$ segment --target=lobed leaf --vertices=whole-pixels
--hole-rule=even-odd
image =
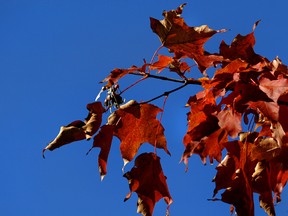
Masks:
[[[168,189],[166,181],[166,177],[163,172],[160,162],[160,158],[156,154],[152,153],[144,153],[135,158],[135,165],[130,171],[125,173],[124,177],[128,179],[130,191],[127,195],[124,201],[128,200],[131,196],[133,192],[136,192],[138,196],[137,206],[138,206],[137,212],[142,214],[144,216],[152,216],[155,204],[161,199],[163,198],[168,205],[167,209],[173,201]]]
[[[146,142],[158,148],[164,149],[166,153],[170,155],[170,153],[167,148],[167,143],[166,139],[164,135],[164,129],[160,122],[156,118],[157,114],[162,110],[154,105],[148,104],[140,104],[133,100],[123,105],[117,110],[109,116],[108,123],[110,125],[115,125],[114,136],[118,137],[121,141],[120,146],[120,150],[123,158],[125,162],[131,161],[137,153],[139,148],[142,144]]]

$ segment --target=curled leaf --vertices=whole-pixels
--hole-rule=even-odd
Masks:
[[[102,105],[101,102],[92,102],[94,103],[87,104],[87,108],[89,111],[89,113],[87,117],[84,122],[80,120],[74,121],[67,125],[68,126],[63,126],[61,127],[59,132],[55,139],[48,144],[43,150],[42,153],[44,158],[44,153],[47,149],[51,151],[62,146],[73,142],[76,141],[82,140],[86,138],[88,140],[96,133],[100,126],[102,121],[102,115],[105,110]]]
[[[47,149],[51,151],[62,146],[70,143],[76,141],[82,140],[86,138],[86,136],[85,132],[82,127],[80,127],[74,126],[73,121],[72,123],[66,126],[64,126],[60,127],[60,130],[58,134],[55,139],[48,144],[43,150],[43,156],[44,158],[44,153]],[[78,123],[81,122],[80,120]]]

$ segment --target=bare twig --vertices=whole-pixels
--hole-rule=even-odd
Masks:
[[[164,96],[168,97],[169,95],[170,94],[183,88],[189,84],[189,82],[185,81],[183,85],[180,86],[169,91],[164,92],[164,93],[153,98],[147,101],[142,102],[139,104],[144,104],[149,103],[160,98]]]
[[[135,72],[131,73],[128,74],[130,74],[140,76],[144,76],[148,78],[160,79],[161,80],[174,82],[181,83],[185,83],[189,84],[200,85],[202,84],[201,81],[190,78],[186,79],[188,80],[182,79],[176,79],[163,76],[156,75],[144,73],[140,73]]]

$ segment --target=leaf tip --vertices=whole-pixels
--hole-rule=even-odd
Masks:
[[[44,154],[47,149],[45,147],[42,151],[42,158],[45,159],[45,154]]]

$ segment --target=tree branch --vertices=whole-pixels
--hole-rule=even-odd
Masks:
[[[187,81],[184,81],[184,84],[180,86],[169,91],[164,92],[164,93],[153,98],[147,101],[142,102],[139,104],[144,104],[149,103],[164,96],[168,97],[169,95],[170,94],[183,88],[189,84]]]
[[[163,76],[161,76],[145,73],[131,72],[133,73],[128,73],[130,74],[139,76],[143,76],[149,78],[159,79],[161,80],[174,82],[181,83],[185,83],[189,84],[200,85],[202,84],[201,81],[193,79],[194,78],[188,78],[187,80],[181,79],[176,79]]]

